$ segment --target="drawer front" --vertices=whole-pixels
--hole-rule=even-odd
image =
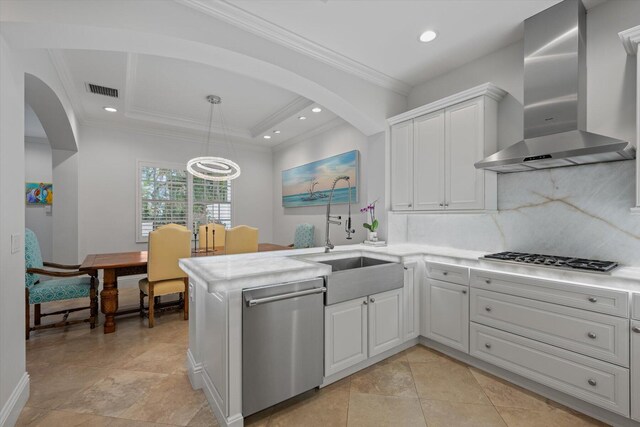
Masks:
[[[629,367],[629,320],[601,314],[479,289],[472,289],[470,316],[472,321],[503,330],[603,360]]]
[[[426,261],[426,266],[427,274],[429,278],[462,285],[469,285],[469,268],[457,265]]]
[[[470,276],[470,284],[474,287],[553,303],[621,317],[628,318],[629,308],[629,292],[598,288],[574,283],[534,278],[527,276],[494,272],[485,270],[471,269]]]
[[[632,297],[632,318],[636,320],[640,320],[640,293],[634,293]]]
[[[477,324],[471,323],[470,354],[485,361],[570,395],[624,416],[629,417],[629,370],[615,365],[600,361],[549,345]]]

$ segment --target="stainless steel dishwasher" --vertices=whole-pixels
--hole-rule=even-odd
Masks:
[[[323,378],[324,338],[324,279],[319,278],[310,280],[248,289],[243,291],[242,334],[242,374],[243,416],[247,416],[294,396],[319,386]]]

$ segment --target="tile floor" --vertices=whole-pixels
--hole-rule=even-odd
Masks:
[[[148,329],[145,322],[137,317],[119,319],[116,334],[103,335],[101,327],[91,331],[86,324],[35,332],[27,344],[27,368],[31,376],[31,396],[18,421],[18,426],[168,426],[217,426],[202,391],[193,391],[188,380],[185,367],[188,322],[182,321],[180,313],[166,313],[157,318],[156,328]],[[421,346],[416,346],[323,389],[309,392],[249,417],[245,425],[270,426],[493,426],[525,427],[534,426],[594,426],[603,424]],[[121,290],[121,306],[137,304],[137,289]]]

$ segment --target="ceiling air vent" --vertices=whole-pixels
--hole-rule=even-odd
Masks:
[[[118,89],[111,88],[90,83],[86,83],[86,87],[88,92],[92,93],[111,97],[118,98]]]

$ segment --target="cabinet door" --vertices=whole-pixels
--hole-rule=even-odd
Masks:
[[[369,358],[381,353],[403,343],[403,297],[402,288],[390,291],[384,292],[369,296]]]
[[[635,421],[640,421],[640,321],[633,320],[631,323],[631,389],[631,416]]]
[[[413,123],[411,119],[409,121],[393,125],[391,129],[391,200],[392,210],[400,211],[413,209]]]
[[[474,163],[484,158],[484,101],[481,97],[445,109],[445,208],[450,209],[484,209],[484,170],[474,168]]]
[[[415,210],[444,210],[445,194],[445,114],[442,110],[437,112],[414,119],[414,151],[413,164],[414,175],[413,202]]]
[[[419,334],[419,290],[418,281],[415,275],[415,265],[408,265],[410,266],[405,266],[403,295],[404,299],[404,341],[416,338]]]
[[[349,301],[325,307],[325,376],[329,376],[367,359],[367,297]]]
[[[468,287],[437,280],[427,279],[427,299],[427,312],[425,316],[425,331],[428,338],[464,352],[468,354],[469,348],[469,300]]]

